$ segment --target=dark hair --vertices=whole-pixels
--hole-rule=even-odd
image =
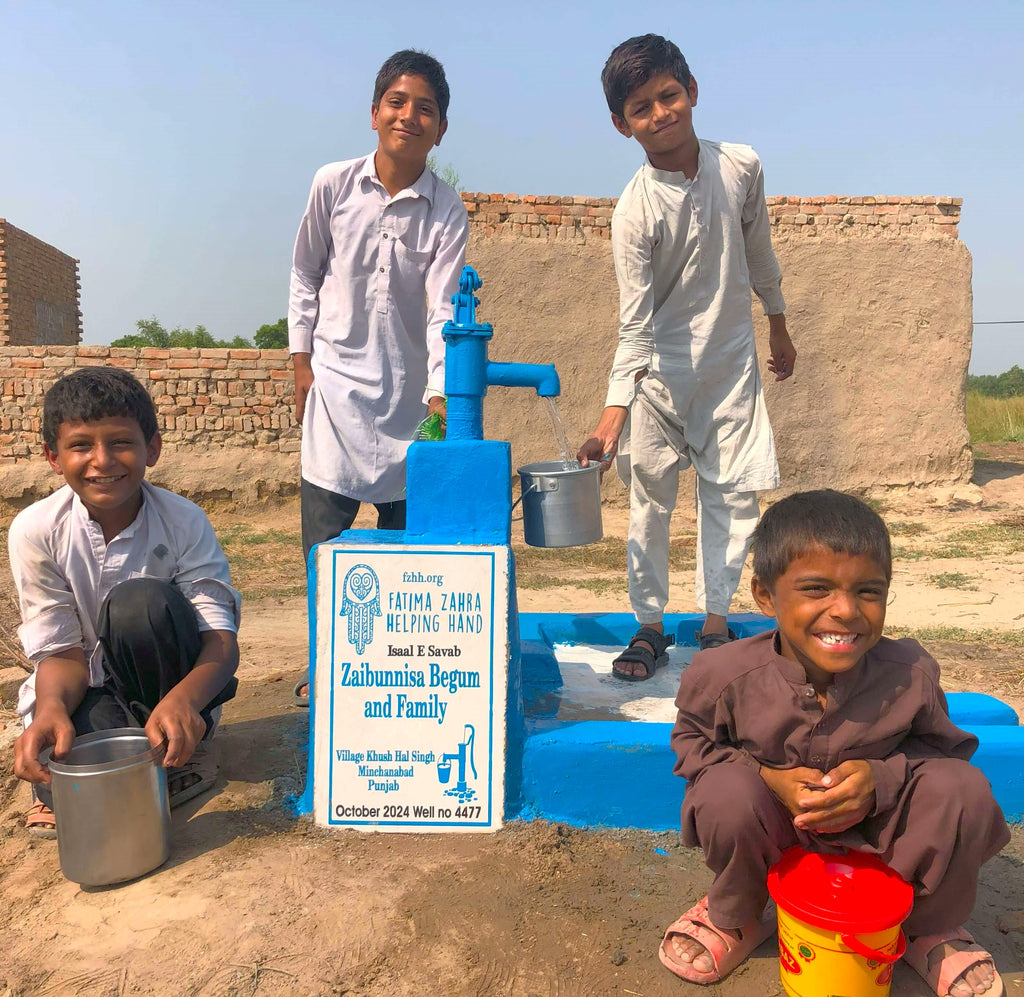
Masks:
[[[881,517],[863,502],[851,495],[829,489],[824,489],[793,494],[770,507],[762,516],[753,535],[753,573],[770,589],[792,561],[816,545],[839,552],[870,557],[884,569],[887,580],[891,580],[892,562],[889,533]]]
[[[398,51],[387,59],[378,72],[375,83],[373,98],[374,107],[378,106],[385,92],[400,76],[408,74],[422,76],[432,88],[437,102],[441,121],[447,120],[447,112],[450,100],[450,93],[443,66],[438,60],[426,53],[410,49]]]
[[[689,86],[691,75],[687,62],[678,47],[671,41],[655,34],[648,34],[631,38],[616,47],[607,60],[601,75],[602,84],[609,109],[615,115],[622,116],[624,103],[630,94],[658,74],[667,73],[674,77],[684,88]]]
[[[113,417],[127,417],[137,421],[147,442],[151,441],[158,428],[155,407],[150,395],[139,381],[124,369],[112,367],[89,367],[75,370],[58,379],[45,394],[43,408],[42,433],[44,444],[55,453],[60,426],[69,421],[91,422]]]

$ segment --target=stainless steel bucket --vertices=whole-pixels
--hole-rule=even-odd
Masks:
[[[166,775],[160,764],[165,749],[163,745],[151,747],[142,729],[119,728],[80,735],[65,758],[53,760],[50,748],[41,753],[40,760],[51,771],[53,807],[57,824],[58,850],[62,873],[70,880],[88,886],[102,886],[134,879],[155,869],[168,859],[170,847],[170,817]]]
[[[524,533],[526,543],[533,546],[553,548],[584,545],[600,541],[603,535],[600,488],[600,463],[594,463],[587,467],[566,468],[560,460],[530,464],[518,469],[521,481]]]

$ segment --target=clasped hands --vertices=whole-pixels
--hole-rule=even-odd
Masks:
[[[874,780],[868,762],[863,760],[850,760],[842,763],[826,773],[814,768],[771,769],[765,766],[760,767],[760,775],[768,787],[794,817],[793,824],[797,829],[815,834],[836,833],[846,830],[863,820],[873,809],[875,798]]]

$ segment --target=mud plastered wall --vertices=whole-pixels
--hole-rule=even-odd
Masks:
[[[973,471],[966,427],[963,390],[971,343],[971,266],[969,252],[956,236],[961,202],[953,198],[835,198],[769,198],[775,248],[783,270],[788,322],[799,352],[796,376],[781,384],[765,383],[783,477],[782,491],[825,486],[860,491],[883,487],[946,487],[968,482]],[[152,479],[198,499],[257,501],[297,490],[299,430],[294,423],[292,378],[284,351],[232,350],[113,350],[106,347],[0,347],[0,498],[19,506],[47,492],[56,484],[42,458],[38,429],[42,394],[58,375],[75,366],[109,363],[129,368],[147,385],[157,404],[165,447]],[[582,441],[595,425],[604,401],[608,371],[616,345],[618,301],[609,240],[613,200],[464,193],[472,222],[468,259],[484,278],[479,316],[496,327],[489,354],[495,360],[556,364],[563,384],[559,406],[573,444]],[[526,389],[490,388],[485,405],[485,434],[513,444],[513,467],[557,456],[546,404]],[[767,351],[767,324],[756,302],[754,313],[763,372]],[[607,474],[606,496],[621,501],[625,491]]]
[[[766,381],[765,388],[781,465],[783,491],[825,486],[861,491],[876,487],[953,486],[969,481],[973,470],[965,419],[964,386],[971,345],[971,260],[957,232],[961,201],[951,197],[769,198],[774,245],[783,272],[788,326],[798,349],[797,374],[786,382]],[[483,278],[481,318],[494,324],[492,359],[556,363],[564,392],[558,402],[571,439],[583,441],[595,425],[603,406],[608,373],[617,341],[618,297],[610,251],[611,199],[523,199],[514,195],[471,195],[472,234],[468,256]],[[512,440],[514,460],[520,464],[556,456],[544,403],[520,389],[491,388],[485,408],[485,435]],[[762,372],[767,379],[767,322],[756,299],[753,312]]]

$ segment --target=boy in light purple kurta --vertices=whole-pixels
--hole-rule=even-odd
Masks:
[[[889,540],[883,521],[858,499],[828,490],[793,495],[765,513],[755,532],[753,594],[762,611],[777,618],[777,630],[696,655],[681,677],[671,742],[678,758],[674,771],[689,781],[681,813],[684,844],[702,847],[715,879],[706,897],[668,929],[660,954],[666,966],[685,979],[706,984],[722,978],[772,932],[760,919],[767,900],[766,872],[789,846],[830,853],[853,849],[878,856],[914,887],[915,905],[904,926],[908,938],[907,959],[940,995],[999,994],[1002,984],[990,957],[962,927],[974,905],[979,867],[1010,840],[1007,825],[982,772],[969,763],[979,741],[950,722],[936,662],[914,641],[881,637],[892,567]]]

